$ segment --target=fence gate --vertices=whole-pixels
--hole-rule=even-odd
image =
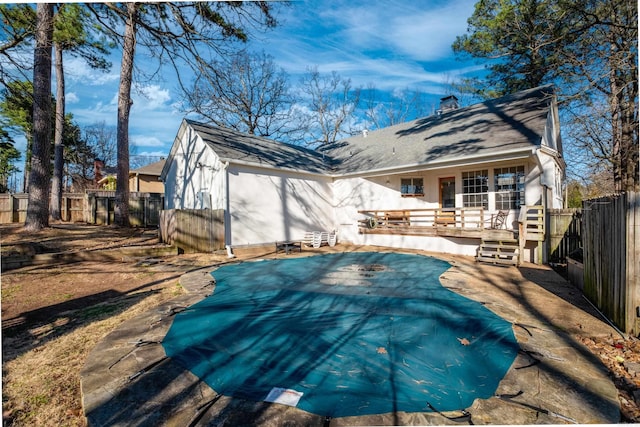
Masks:
[[[582,214],[581,209],[547,209],[547,215],[549,250],[547,260],[552,263],[559,263],[564,264],[568,255],[572,252],[581,247],[581,224]]]

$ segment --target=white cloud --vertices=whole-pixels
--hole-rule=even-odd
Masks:
[[[149,136],[135,135],[130,138],[131,143],[137,147],[160,147],[164,146],[164,142],[154,136]]]
[[[269,34],[270,38],[263,46],[290,75],[292,84],[296,84],[309,67],[317,66],[321,73],[337,72],[344,78],[350,78],[354,87],[366,85],[371,82],[380,90],[394,90],[410,87],[429,93],[440,94],[445,91],[445,87],[464,73],[478,71],[470,68],[468,63],[454,63],[451,46],[457,36],[466,33],[467,19],[473,12],[475,0],[431,1],[394,1],[335,0],[328,2],[310,1],[302,5],[294,4],[282,25]]]
[[[119,81],[119,63],[114,63],[109,71],[102,71],[91,68],[86,62],[80,58],[74,57],[70,57],[64,61],[64,73],[66,79],[73,83],[77,82],[84,85],[95,86],[99,86],[111,84]]]
[[[443,59],[451,55],[451,46],[456,36],[465,33],[467,24],[466,20],[473,12],[475,0],[457,0],[448,2],[425,1],[411,2],[350,2],[334,8],[328,7],[320,15],[321,19],[331,20],[337,27],[328,39],[330,44],[322,47],[345,51],[354,50],[369,54],[377,54],[384,52],[391,57],[400,54],[406,58],[422,61],[431,61]]]
[[[164,89],[157,85],[148,85],[144,86],[136,87],[136,90],[132,92],[132,98],[135,105],[144,110],[154,110],[158,109],[171,108],[168,104],[171,100],[169,89]]]
[[[168,151],[164,151],[164,150],[160,151],[156,150],[157,151],[143,151],[139,152],[134,156],[145,157],[162,157],[166,158],[168,154]]]
[[[116,106],[111,103],[106,104],[101,101],[97,101],[92,104],[87,103],[77,104],[72,108],[68,108],[67,110],[74,115],[75,120],[82,125],[88,125],[96,123],[103,122],[109,125],[116,126],[117,110]]]
[[[65,103],[68,104],[74,104],[79,102],[81,100],[80,99],[75,92],[65,93]]]
[[[447,3],[441,7],[422,9],[416,9],[405,15],[393,17],[388,29],[388,40],[393,48],[415,59],[422,61],[432,61],[444,59],[452,55],[451,46],[455,40],[456,36],[465,34],[467,26],[467,19],[473,12],[473,5],[476,1],[460,0]]]

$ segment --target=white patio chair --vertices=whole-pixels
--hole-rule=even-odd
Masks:
[[[312,247],[314,248],[318,248],[321,246],[322,242],[322,233],[317,231],[315,231],[313,232],[312,243]]]
[[[331,247],[335,246],[335,245],[337,241],[337,235],[336,231],[332,231],[328,236],[328,245]]]

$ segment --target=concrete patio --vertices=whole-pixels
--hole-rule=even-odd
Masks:
[[[215,283],[210,274],[220,262],[307,256],[330,252],[386,250],[386,248],[339,246],[275,254],[273,246],[236,252],[237,258],[228,261],[223,255],[212,256],[212,266],[185,274],[179,281],[188,293],[123,324],[99,343],[90,354],[81,375],[84,411],[90,425],[156,426],[257,425],[261,426],[306,425],[322,426],[381,425],[510,424],[611,424],[621,421],[617,391],[602,364],[576,337],[616,336],[617,332],[603,321],[572,285],[548,267],[528,264],[518,267],[503,267],[476,263],[472,257],[456,257],[417,251],[406,252],[435,256],[451,263],[452,267],[440,277],[443,286],[480,303],[512,324],[521,351],[491,399],[476,399],[471,407],[451,412],[392,413],[361,417],[327,418],[284,405],[240,400],[218,394],[192,374],[166,357],[161,343],[171,324],[175,314],[214,292]]]

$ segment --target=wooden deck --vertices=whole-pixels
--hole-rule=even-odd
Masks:
[[[458,208],[454,209],[418,209],[396,210],[374,210],[360,211],[366,218],[359,221],[359,233],[366,234],[406,235],[425,236],[436,236],[481,239],[513,239],[517,231],[505,228],[493,228],[493,216],[482,209],[474,208]]]
[[[439,225],[431,226],[405,226],[401,227],[397,226],[386,226],[382,225],[375,228],[371,228],[360,226],[358,231],[362,234],[410,235],[415,236],[436,236],[481,239],[494,239],[498,240],[513,239],[517,232],[516,230],[498,229],[484,229],[462,228],[454,226],[443,226]]]

